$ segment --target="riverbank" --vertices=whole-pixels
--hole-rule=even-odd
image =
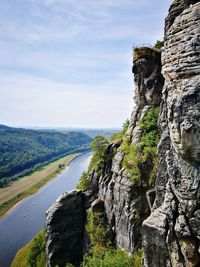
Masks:
[[[23,199],[35,193],[44,185],[49,181],[56,177],[59,174],[68,166],[70,162],[78,156],[80,155],[80,153],[76,153],[64,157],[57,160],[53,162],[48,164],[40,169],[41,170],[36,171],[30,175],[25,176],[16,181],[12,182],[9,186],[4,188],[0,188],[0,217],[4,216],[7,213]]]
[[[31,266],[39,266],[43,267],[46,266],[46,262],[45,245],[45,232],[43,228],[32,240],[18,251],[11,265],[11,267],[26,267],[30,265],[31,262]]]

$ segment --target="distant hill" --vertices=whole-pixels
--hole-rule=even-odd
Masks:
[[[113,129],[79,129],[78,131],[86,134],[93,138],[96,136],[100,135],[101,136],[110,137],[117,133],[118,132],[120,132],[120,128],[119,130]]]
[[[78,132],[62,132],[39,130],[33,130],[18,128],[9,127],[4,125],[0,125],[0,186],[4,185],[10,180],[22,174],[24,174],[29,170],[33,170],[35,168],[51,161],[65,155],[77,152],[81,152],[85,151],[89,149],[89,145],[92,140],[93,139],[84,133]]]
[[[110,129],[102,128],[97,129],[93,128],[94,129],[82,128],[46,128],[41,130],[48,131],[53,131],[65,133],[72,132],[70,131],[76,132],[80,132],[84,133],[93,138],[98,135],[104,136],[106,137],[110,137],[117,133],[121,131],[121,129]],[[32,129],[36,129],[38,130],[40,128],[29,128]]]

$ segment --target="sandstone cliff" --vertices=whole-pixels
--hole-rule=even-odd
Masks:
[[[83,255],[89,246],[85,225],[87,221],[87,211],[90,207],[94,212],[97,210],[102,212],[109,231],[108,237],[116,247],[128,250],[132,253],[142,246],[144,251],[143,256],[143,267],[194,267],[200,266],[199,244],[200,234],[200,205],[199,194],[200,171],[199,167],[200,117],[199,91],[200,55],[200,2],[193,0],[175,0],[170,8],[165,27],[165,43],[161,61],[161,54],[157,50],[145,47],[135,49],[133,57],[134,88],[134,101],[136,105],[131,115],[129,126],[127,132],[120,140],[114,141],[107,147],[105,160],[90,172],[88,177],[89,191],[76,191],[62,196],[49,210],[47,214],[47,245],[48,267],[59,263],[61,267],[68,263],[79,265]],[[159,130],[157,126],[157,117],[159,110],[160,105]],[[157,146],[159,140],[157,157]]]
[[[52,206],[47,212],[47,220],[46,229],[47,241],[46,248],[48,257],[47,258],[47,266],[55,266],[57,265],[61,267],[66,265],[67,262],[71,263],[76,266],[79,266],[82,256],[83,238],[82,238],[84,230],[85,214],[83,206],[83,196],[81,192],[72,191],[72,192],[63,194]]]
[[[87,250],[87,242],[85,242],[86,232],[84,232],[84,225],[87,221],[86,217],[86,210],[90,208],[99,210],[99,203],[104,214],[105,220],[109,229],[109,237],[115,246],[132,252],[141,247],[141,230],[142,222],[148,217],[153,199],[154,192],[148,191],[153,188],[155,179],[157,163],[155,151],[159,136],[157,126],[157,118],[161,97],[161,93],[164,82],[163,76],[161,74],[161,53],[155,50],[147,47],[135,48],[133,62],[134,60],[133,68],[135,88],[135,95],[134,97],[136,105],[130,119],[129,127],[124,137],[116,142],[112,142],[107,148],[105,152],[106,158],[101,166],[97,164],[96,168],[89,173],[88,179],[90,192],[75,191],[69,194],[65,194],[51,207],[47,213],[47,225],[46,229],[47,241],[48,266],[53,266],[57,264],[62,267],[68,262],[77,265],[80,263],[83,252],[83,250]],[[154,114],[150,129],[146,130],[143,124],[145,117]],[[153,134],[153,140],[146,146],[145,140],[149,138],[147,134]],[[138,157],[137,163],[130,157]],[[141,145],[142,138],[144,138],[143,145]]]
[[[169,15],[166,20],[165,47],[162,57],[162,72],[165,78],[165,84],[162,95],[162,100],[160,122],[160,127],[162,131],[159,147],[159,155],[160,161],[156,186],[156,198],[151,215],[143,224],[143,228],[144,266],[184,266],[189,267],[196,266],[200,266],[199,243],[200,224],[199,209],[200,205],[199,192],[200,172],[199,168],[200,114],[200,98],[199,94],[200,84],[200,1],[175,1],[171,7]]]
[[[163,78],[161,74],[161,66],[160,53],[149,48],[138,48],[134,53],[134,64],[133,69],[135,85],[135,100],[136,106],[132,114],[126,135],[113,158],[110,169],[104,173],[102,173],[98,181],[98,197],[104,202],[105,208],[105,212],[108,218],[108,222],[115,234],[115,242],[117,246],[132,252],[141,245],[141,232],[137,230],[141,227],[141,223],[148,215],[150,211],[146,196],[146,192],[153,186],[150,184],[152,164],[151,155],[147,155],[147,159],[142,162],[140,166],[135,167],[139,169],[134,174],[134,179],[132,179],[131,174],[125,163],[125,156],[129,155],[133,156],[130,151],[123,148],[123,142],[127,143],[129,147],[138,148],[135,156],[140,157],[143,151],[140,148],[140,141],[145,131],[142,129],[141,122],[150,109],[157,107],[160,103],[160,99],[163,82]],[[129,158],[127,163],[134,166],[134,165]]]

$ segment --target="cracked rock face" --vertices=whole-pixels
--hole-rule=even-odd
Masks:
[[[161,99],[161,94],[164,82],[164,79],[161,73],[161,53],[153,49],[146,47],[143,47],[135,49],[134,56],[133,69],[135,90],[134,91],[134,101],[136,105],[131,115],[129,126],[126,135],[131,141],[134,145],[139,145],[142,132],[139,123],[146,113],[150,108],[155,106],[159,106]]]
[[[163,85],[163,77],[161,73],[161,59],[160,52],[150,48],[146,47],[143,47],[134,49],[134,62],[132,70],[134,74],[135,94],[134,100],[137,106],[154,105],[159,105],[161,98],[161,89]]]
[[[173,2],[169,10],[169,13],[165,21],[165,32],[167,32],[173,23],[177,16],[179,16],[184,10],[188,8],[192,5],[200,1],[197,0],[177,0]]]
[[[170,13],[166,20],[165,47],[162,57],[163,67],[162,71],[165,78],[165,85],[163,91],[163,97],[161,107],[162,111],[160,119],[160,127],[162,131],[161,140],[159,146],[160,161],[156,186],[156,198],[152,213],[143,224],[143,230],[144,234],[143,239],[144,254],[143,258],[145,267],[163,267],[167,266],[174,267],[195,267],[200,266],[200,241],[199,237],[200,229],[200,222],[199,218],[200,210],[200,115],[200,1],[174,1],[170,9]]]
[[[108,222],[115,236],[115,242],[117,246],[132,252],[136,249],[141,246],[141,230],[142,221],[147,217],[150,212],[150,208],[146,197],[146,193],[149,188],[141,185],[140,181],[133,183],[128,175],[122,167],[122,162],[125,154],[118,149],[113,159],[110,167],[103,174],[98,181],[98,198],[104,202],[105,212],[107,216]],[[140,121],[151,107],[158,106],[161,100],[161,93],[164,81],[161,71],[161,53],[149,48],[143,47],[137,49],[134,55],[134,64],[133,68],[135,87],[135,100],[136,106],[132,114],[126,136],[132,144],[139,145],[142,132],[140,128]]]
[[[80,191],[73,191],[68,193],[65,193],[58,198],[55,203],[51,206],[47,212],[46,217],[46,235],[47,245],[46,243],[47,265],[49,267],[55,267],[53,266],[65,267],[67,263],[71,263],[75,266],[79,266],[82,259],[83,245],[83,237],[85,218],[85,211],[83,207],[83,193]]]

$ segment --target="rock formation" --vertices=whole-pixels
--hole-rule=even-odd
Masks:
[[[104,203],[108,222],[114,232],[116,245],[121,248],[126,249],[132,252],[141,244],[141,232],[137,230],[141,227],[141,223],[148,215],[150,211],[146,196],[146,191],[150,188],[146,183],[142,183],[142,177],[136,182],[132,181],[129,174],[123,167],[122,163],[125,153],[120,146],[113,158],[110,170],[102,174],[98,181],[99,187],[98,196]],[[161,64],[160,53],[152,49],[143,47],[135,50],[134,55],[134,64],[133,69],[135,85],[135,100],[136,106],[132,114],[128,130],[126,134],[126,139],[131,143],[137,146],[139,146],[143,130],[141,129],[140,122],[149,109],[156,106],[159,106],[161,98],[161,92],[164,80],[161,74]],[[149,176],[145,179],[148,180]]]
[[[200,267],[200,164],[200,33],[200,2],[193,0],[175,0],[170,8],[165,27],[164,50],[162,54],[162,75],[161,71],[161,55],[157,50],[145,47],[135,48],[133,69],[135,88],[135,94],[134,98],[136,105],[132,113],[128,129],[124,137],[120,140],[112,142],[106,149],[106,156],[103,164],[89,173],[88,180],[90,187],[90,192],[75,191],[67,193],[60,197],[47,213],[47,255],[49,267],[58,264],[62,267],[68,262],[79,266],[85,249],[87,250],[87,240],[85,232],[86,210],[91,207],[94,212],[100,209],[103,213],[110,232],[110,236],[116,247],[125,249],[133,253],[137,248],[143,246],[143,267]],[[153,113],[160,106],[161,111],[159,119],[160,137],[158,148],[158,154],[159,162],[157,171],[153,151],[157,140],[148,140],[149,136],[155,139],[156,129],[151,130],[152,122],[149,127],[151,132],[144,128],[144,121],[147,115]],[[138,164],[133,164],[134,159]],[[130,173],[130,165],[133,170]],[[140,233],[143,232],[143,239]],[[157,177],[155,182],[155,172]]]
[[[174,22],[174,21],[176,18],[178,16],[186,9],[193,5],[194,4],[198,2],[198,0],[175,0],[170,7],[168,16],[167,17],[165,21],[165,34]]]
[[[200,5],[199,1],[180,1],[175,1],[170,9],[169,15],[166,20],[165,45],[162,60],[163,67],[162,72],[165,78],[165,84],[162,95],[162,100],[160,122],[160,127],[162,131],[161,140],[159,146],[159,155],[160,161],[156,186],[156,198],[151,215],[143,224],[143,228],[144,266],[153,267],[163,266],[191,267],[200,266],[200,235],[200,189],[199,185],[200,179],[200,170],[199,166],[200,160],[200,79]]]
[[[146,165],[140,167],[140,176],[136,181],[132,181],[130,175],[123,166],[123,159],[126,153],[122,148],[122,140],[119,142],[114,142],[109,145],[106,151],[106,159],[101,170],[97,169],[93,170],[89,175],[90,187],[90,193],[74,191],[63,195],[52,206],[47,213],[47,231],[47,244],[48,266],[53,266],[57,264],[62,267],[65,263],[79,264],[82,258],[82,252],[86,249],[84,228],[86,209],[90,207],[96,206],[96,202],[100,202],[103,207],[106,222],[110,230],[109,233],[116,246],[133,252],[139,247],[141,247],[141,231],[137,230],[141,228],[143,220],[146,219],[150,212],[150,208],[146,197],[146,193],[151,187],[148,182],[150,178],[150,171],[147,166],[151,161]],[[133,70],[135,82],[135,100],[136,106],[132,114],[128,130],[125,138],[128,143],[139,147],[141,138],[143,133],[140,123],[142,119],[151,108],[159,106],[161,99],[161,93],[164,80],[161,74],[161,53],[151,48],[143,47],[135,50],[134,55],[134,63]]]
[[[46,246],[47,256],[47,266],[54,266],[65,267],[66,263],[70,263],[78,267],[82,259],[83,245],[83,237],[85,218],[85,214],[83,206],[83,195],[81,191],[73,191],[69,193],[65,193],[60,197],[56,201],[47,212],[46,225],[46,234],[47,242]]]

